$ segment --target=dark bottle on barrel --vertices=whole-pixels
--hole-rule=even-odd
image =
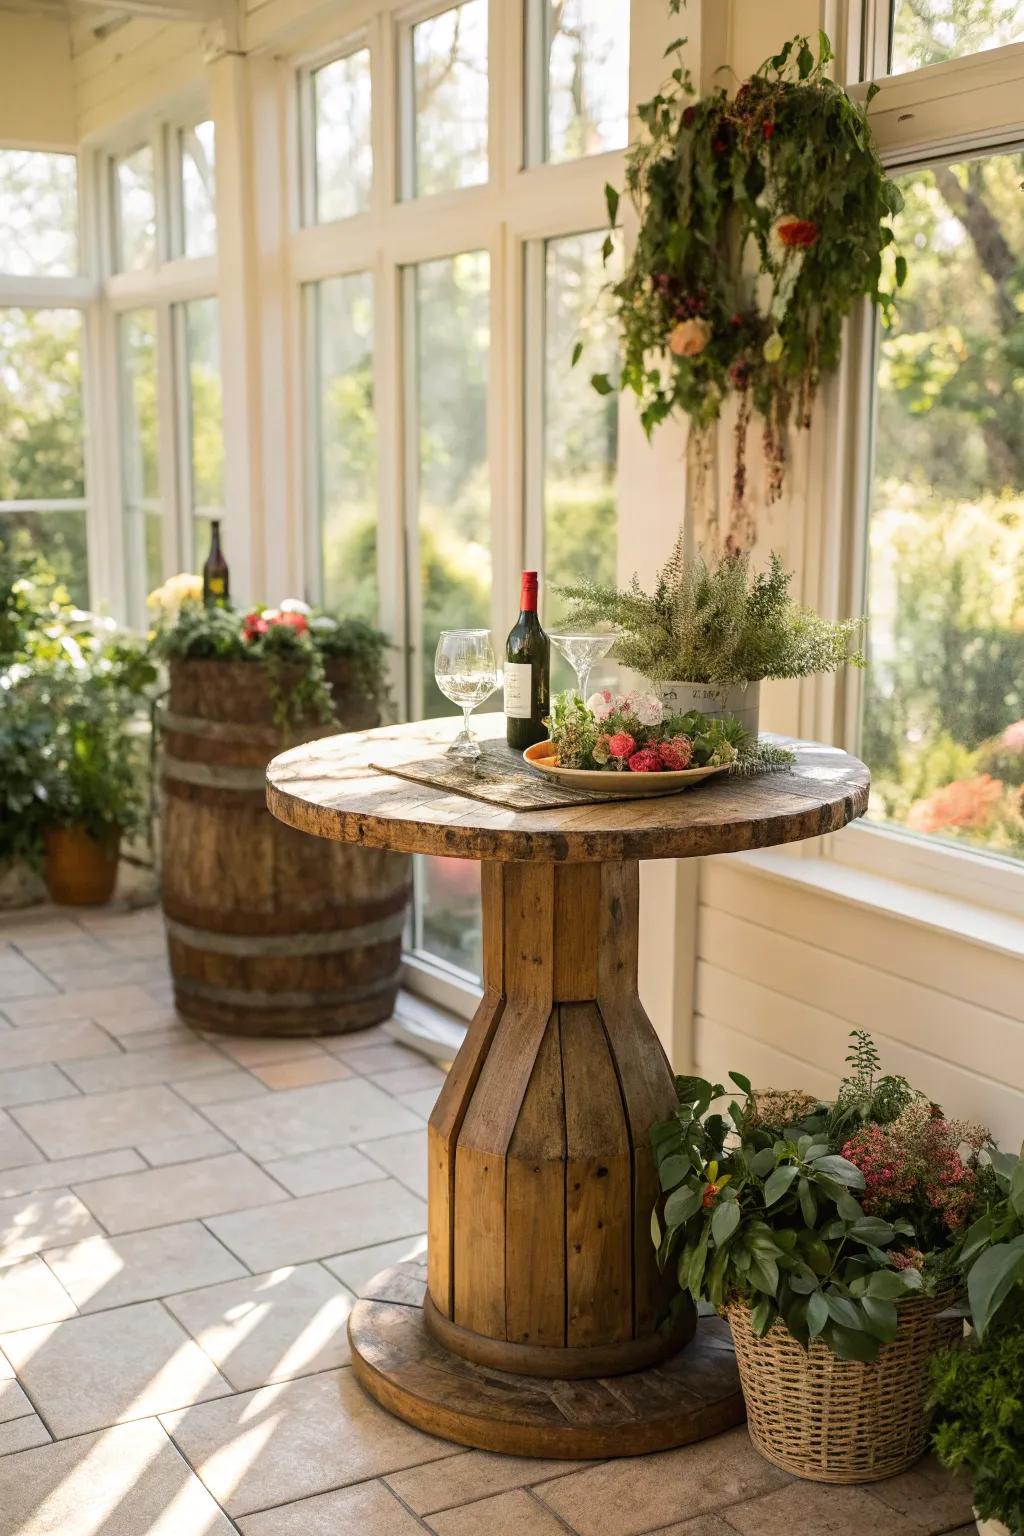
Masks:
[[[211,539],[209,553],[203,568],[203,602],[206,607],[227,606],[229,599],[229,573],[227,564],[222,552],[220,542],[220,520],[213,520],[211,524]]]
[[[538,576],[536,571],[526,571],[522,573],[520,615],[507,638],[504,671],[504,696],[508,744],[519,751],[547,738],[548,732],[544,722],[549,714],[550,647],[548,638],[540,625],[537,609]]]

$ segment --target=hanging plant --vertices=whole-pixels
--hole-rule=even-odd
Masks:
[[[862,295],[888,313],[893,297],[882,286],[882,252],[894,239],[887,219],[902,207],[901,193],[886,176],[873,145],[865,109],[825,73],[833,54],[828,39],[820,33],[817,58],[806,37],[791,39],[730,97],[724,88],[699,98],[681,56],[682,38],[666,51],[678,59],[668,86],[637,110],[646,133],[627,155],[626,188],[641,217],[636,247],[624,277],[613,289],[623,346],[620,387],[637,393],[647,434],[679,408],[700,440],[718,419],[726,399],[736,396],[735,457],[730,537],[733,548],[749,543],[754,532],[746,502],[746,439],[752,414],[761,417],[770,501],[782,493],[789,424],[807,427],[818,378],[839,362],[842,320]],[[606,187],[609,222],[616,224],[620,194]],[[603,395],[615,387],[606,374],[594,374],[591,383]],[[905,280],[906,260],[895,257],[895,286]]]

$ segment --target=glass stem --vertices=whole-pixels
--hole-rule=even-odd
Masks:
[[[464,724],[463,725],[463,736],[467,739],[471,739],[471,735],[469,725],[471,712],[473,707],[472,705],[463,705]]]
[[[588,687],[590,671],[590,666],[584,666],[578,671],[577,675],[581,699],[585,702],[588,695]]]

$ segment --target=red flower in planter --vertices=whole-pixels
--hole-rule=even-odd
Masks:
[[[268,632],[268,622],[257,611],[252,611],[245,616],[243,623],[243,635],[245,640],[250,643]]]
[[[788,248],[811,248],[819,239],[819,230],[813,222],[796,218],[780,222],[776,226],[776,233],[782,245]]]
[[[275,626],[290,627],[301,633],[308,632],[309,626],[305,615],[299,612],[287,611],[276,615],[272,621]]]
[[[610,737],[608,741],[608,750],[611,756],[620,759],[625,759],[635,752],[636,743],[633,737],[625,732],[618,732]]]
[[[656,747],[648,746],[632,754],[628,759],[628,766],[629,770],[636,773],[662,771],[663,765]]]

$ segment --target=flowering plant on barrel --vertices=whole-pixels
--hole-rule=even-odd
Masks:
[[[882,252],[894,239],[888,217],[902,207],[901,193],[886,176],[872,143],[865,105],[856,102],[826,73],[833,51],[821,32],[816,55],[806,37],[792,38],[730,97],[724,87],[700,98],[681,56],[682,38],[666,51],[676,59],[668,84],[638,110],[643,135],[627,154],[626,188],[640,215],[639,237],[623,279],[612,288],[624,346],[619,386],[637,393],[647,434],[678,408],[699,432],[716,422],[726,396],[735,395],[738,405],[732,527],[734,542],[750,543],[745,510],[745,444],[751,412],[763,418],[770,498],[782,492],[788,423],[807,425],[818,376],[838,363],[843,318],[862,294],[886,311],[892,298],[883,285]],[[620,193],[610,186],[605,193],[611,226],[617,223]],[[612,378],[600,372],[591,381],[600,394],[614,389]],[[897,256],[892,272],[896,287],[905,279],[906,260]],[[605,260],[613,250],[611,235],[605,242]]]
[[[674,1306],[683,1307],[686,1295],[722,1307],[737,1299],[750,1306],[753,1332],[763,1336],[779,1318],[803,1346],[818,1337],[841,1359],[871,1361],[897,1331],[897,1302],[918,1291],[942,1292],[954,1282],[956,1241],[978,1207],[978,1153],[989,1137],[984,1129],[948,1119],[900,1077],[879,1077],[877,1055],[869,1038],[857,1033],[848,1075],[834,1104],[800,1091],[756,1091],[742,1074],[729,1074],[745,1097],[722,1113],[711,1109],[726,1089],[696,1077],[677,1078],[678,1108],[672,1118],[651,1130],[662,1195],[652,1215],[652,1236],[662,1268],[673,1265],[680,1288]]]

